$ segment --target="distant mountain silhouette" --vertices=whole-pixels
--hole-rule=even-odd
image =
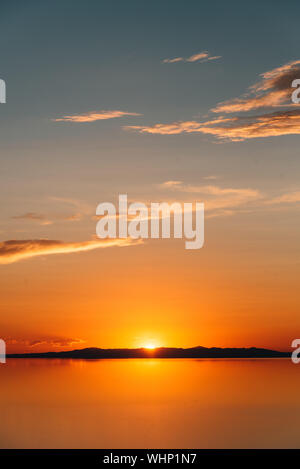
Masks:
[[[215,347],[209,348],[199,346],[191,348],[169,348],[161,347],[153,349],[140,348],[134,349],[112,349],[90,348],[69,351],[38,353],[8,354],[6,358],[56,358],[89,359],[117,359],[140,358],[282,358],[291,356],[291,352],[282,352],[260,348],[250,347],[252,348],[219,348]]]

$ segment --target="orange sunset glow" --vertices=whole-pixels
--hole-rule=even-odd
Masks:
[[[294,448],[299,446],[300,402],[296,395],[300,379],[300,256],[300,66],[299,33],[300,2],[217,0],[150,0],[88,0],[28,0],[0,3],[0,449],[112,449],[98,463],[121,464],[115,449],[171,449],[212,449]],[[62,458],[63,465],[73,464],[67,453]],[[84,458],[81,467],[90,467]]]

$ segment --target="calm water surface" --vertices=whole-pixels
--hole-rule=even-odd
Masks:
[[[241,448],[300,447],[300,365],[293,365],[289,359],[247,360],[142,359],[130,360],[70,360],[10,359],[6,365],[0,365],[0,447],[8,448]]]

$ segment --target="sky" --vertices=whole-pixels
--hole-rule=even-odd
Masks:
[[[300,205],[299,160],[300,108],[291,101],[291,82],[300,75],[298,35],[299,2],[291,0],[288,8],[278,1],[250,2],[226,1],[87,1],[65,0],[46,2],[12,0],[1,4],[0,27],[0,78],[6,81],[7,102],[0,105],[1,199],[0,222],[0,333],[10,352],[58,350],[88,347],[140,347],[150,343],[156,346],[254,346],[288,350],[293,339],[299,336],[299,209]],[[160,201],[205,202],[205,244],[201,250],[184,250],[184,240],[149,240],[139,243],[116,240],[100,243],[96,241],[96,206],[102,202],[116,202],[119,194],[128,194],[128,199],[147,203]]]

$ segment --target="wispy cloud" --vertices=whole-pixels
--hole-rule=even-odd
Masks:
[[[242,141],[248,139],[300,134],[300,112],[299,105],[292,103],[291,96],[294,89],[291,85],[294,79],[300,78],[300,60],[297,60],[262,74],[262,80],[250,87],[243,97],[220,103],[210,111],[214,113],[223,113],[218,117],[201,122],[196,120],[180,121],[168,123],[157,123],[153,125],[145,125],[125,126],[124,130],[134,130],[140,133],[163,135],[173,135],[197,133],[211,135],[222,141]],[[257,109],[265,109],[261,115],[250,115],[249,112]],[[235,113],[241,113],[238,115],[225,117],[224,114]]]
[[[92,111],[87,113],[74,115],[67,115],[60,118],[51,119],[56,122],[64,122],[85,123],[92,122],[100,120],[105,120],[123,117],[130,116],[141,116],[142,114],[117,110],[102,110],[98,111]]]
[[[165,181],[160,187],[169,191],[190,195],[191,194],[201,194],[201,199],[205,204],[205,211],[208,212],[215,211],[214,216],[220,215],[224,216],[224,209],[230,209],[247,204],[248,205],[262,199],[263,195],[259,190],[248,188],[228,188],[215,185],[196,185],[186,184],[180,181]],[[226,215],[233,215],[232,211],[227,210]]]
[[[250,87],[244,96],[218,104],[212,111],[216,113],[223,113],[244,112],[264,108],[272,108],[280,106],[293,106],[291,99],[291,95],[294,90],[291,86],[294,79],[300,78],[300,60],[297,60],[262,74],[262,80]]]
[[[215,175],[207,175],[209,176],[204,176],[203,179],[208,180],[215,180],[219,178],[219,176]]]
[[[236,194],[245,196],[250,197],[257,197],[260,193],[256,190],[251,189],[229,188],[224,188],[214,185],[201,185],[197,186],[188,184],[184,184],[183,182],[179,181],[167,181],[162,184],[162,187],[170,188],[170,187],[174,190],[182,192],[191,193],[196,193],[221,196],[231,194]]]
[[[136,130],[141,133],[145,133],[161,135],[169,135],[199,133],[212,135],[222,140],[241,141],[248,139],[268,137],[284,135],[296,135],[300,134],[300,110],[290,110],[264,114],[257,116],[244,116],[225,118],[220,118],[204,122],[190,121],[174,122],[170,124],[156,124],[152,126],[128,126],[124,129],[131,130]]]
[[[84,343],[85,341],[81,339],[76,338],[54,337],[42,337],[34,339],[14,338],[9,337],[5,339],[6,345],[23,345],[29,347],[33,347],[43,345],[48,345],[58,347],[65,347],[77,345]]]
[[[8,240],[0,243],[0,264],[8,264],[20,261],[26,259],[38,256],[44,256],[54,254],[62,254],[75,253],[102,248],[114,247],[115,246],[122,247],[137,244],[135,240],[128,239],[118,239],[96,240],[77,242],[65,242],[61,241],[44,239],[22,240]]]
[[[54,223],[54,219],[64,221],[72,221],[70,222],[82,220],[83,214],[79,212],[69,215],[56,215],[52,217],[53,219],[51,220],[47,217],[45,215],[39,214],[32,212],[27,212],[27,213],[20,215],[10,217],[15,220],[27,221],[31,222],[29,221],[35,222],[41,225],[50,225]]]
[[[80,221],[82,218],[82,214],[80,213],[76,213],[71,215],[70,215],[63,218],[65,221],[69,221],[73,222],[73,221],[77,222],[75,221]]]
[[[193,63],[198,62],[202,63],[204,62],[216,60],[221,58],[221,56],[210,56],[209,52],[205,51],[198,53],[186,58],[182,57],[168,58],[163,60],[162,63],[169,63],[188,62]]]
[[[13,219],[20,220],[27,220],[36,222],[42,225],[49,225],[53,223],[51,220],[49,220],[43,215],[32,212],[29,212],[24,214],[10,217]]]
[[[271,207],[276,210],[280,210],[296,204],[300,205],[300,190],[286,191],[277,196],[264,194],[260,190],[249,188],[242,188],[222,187],[215,185],[197,185],[189,184],[176,180],[170,180],[160,184],[159,188],[167,190],[170,193],[180,193],[188,198],[190,194],[194,195],[193,200],[196,194],[201,194],[201,200],[205,205],[206,217],[208,218],[233,215],[237,213],[255,211],[259,208],[264,209]]]
[[[141,133],[155,134],[160,135],[176,135],[186,133],[188,134],[193,133],[206,133],[204,128],[218,123],[218,124],[231,121],[231,118],[222,119],[224,118],[219,118],[209,121],[205,122],[189,121],[182,121],[174,122],[167,124],[163,124],[159,123],[151,126],[141,126],[143,125],[135,126],[124,126],[123,128],[126,130],[135,130]]]
[[[181,187],[182,186],[182,182],[177,180],[169,180],[171,181],[167,181],[160,185],[164,188],[176,188],[177,186]]]
[[[293,191],[291,192],[285,193],[277,197],[275,197],[269,200],[268,203],[271,204],[292,204],[299,203],[300,201],[300,191]]]

